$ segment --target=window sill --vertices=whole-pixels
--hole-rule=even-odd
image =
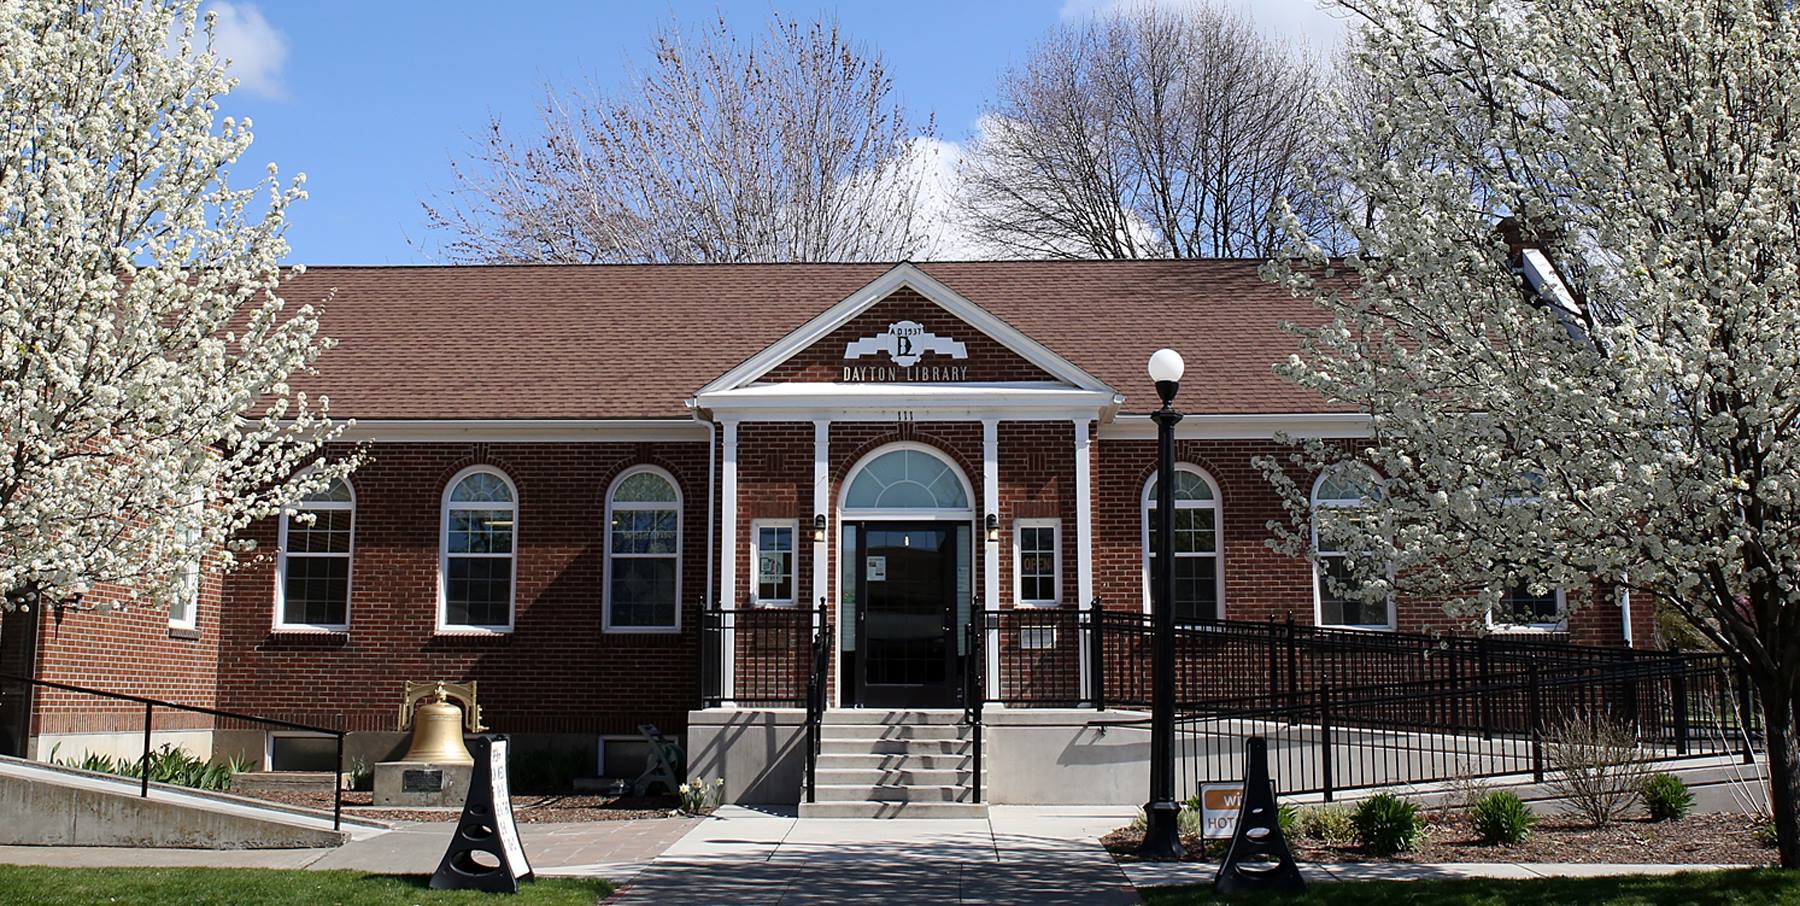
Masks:
[[[196,627],[170,626],[168,629],[168,637],[172,639],[176,639],[188,641],[195,641],[201,639],[201,634]]]
[[[1364,624],[1322,624],[1315,624],[1312,628],[1327,630],[1344,631],[1392,633],[1397,632],[1397,628],[1392,625]]]
[[[679,634],[681,630],[679,626],[649,627],[626,627],[604,626],[603,633],[610,635],[672,635]],[[778,609],[784,609],[793,610],[792,606]],[[768,609],[776,609],[772,606]]]
[[[1489,626],[1490,633],[1497,635],[1547,635],[1568,633],[1566,624],[1494,624]]]
[[[273,634],[279,635],[302,636],[347,636],[349,632],[349,626],[275,625],[271,630]]]
[[[513,632],[513,628],[455,627],[437,627],[434,632],[434,636],[443,637],[459,637],[463,638],[498,637],[510,636]]]
[[[1013,603],[1014,609],[1025,610],[1052,610],[1064,608],[1060,601],[1045,601],[1015,600]]]

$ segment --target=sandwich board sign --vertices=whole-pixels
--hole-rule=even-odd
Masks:
[[[1211,783],[1202,785],[1200,799],[1202,818],[1202,839],[1229,839],[1234,836],[1237,819],[1241,808],[1243,788],[1242,784]]]
[[[507,770],[508,738],[502,735],[475,737],[469,744],[474,763],[463,812],[450,844],[428,886],[433,889],[473,889],[493,893],[517,893],[520,882],[534,879],[512,815]]]

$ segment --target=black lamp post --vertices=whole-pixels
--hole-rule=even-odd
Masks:
[[[1175,674],[1173,602],[1174,596],[1174,428],[1183,416],[1171,406],[1185,368],[1181,355],[1164,347],[1150,357],[1147,368],[1163,404],[1152,416],[1158,428],[1157,514],[1152,581],[1152,613],[1154,630],[1150,791],[1146,812],[1146,831],[1138,854],[1149,858],[1179,860],[1185,852],[1179,835],[1179,803],[1175,800],[1174,767]]]

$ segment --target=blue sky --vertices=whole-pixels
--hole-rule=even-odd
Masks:
[[[243,83],[224,103],[225,113],[254,117],[256,142],[240,169],[246,178],[272,160],[286,173],[306,172],[309,200],[294,210],[289,235],[293,261],[316,264],[428,262],[432,259],[420,201],[449,185],[449,161],[466,150],[491,113],[523,132],[534,127],[544,84],[616,86],[660,22],[703,23],[722,10],[735,29],[761,31],[773,9],[793,19],[834,12],[848,34],[884,53],[898,90],[912,111],[936,113],[939,137],[954,144],[966,139],[1000,72],[1060,21],[1088,14],[1114,0],[907,0],[903,2],[549,2],[509,3],[318,0],[216,0],[208,5],[219,13],[219,42]],[[1333,43],[1343,26],[1309,0],[1234,0],[1265,28],[1319,47]]]

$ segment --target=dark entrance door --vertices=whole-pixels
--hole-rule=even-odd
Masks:
[[[34,605],[28,610],[16,610],[0,614],[0,673],[30,678],[35,676],[35,652],[40,606]],[[0,755],[26,757],[31,728],[33,688],[29,683],[0,679]]]
[[[858,535],[857,568],[859,705],[879,707],[954,707],[960,697],[953,630],[956,621],[957,535],[952,525],[943,523],[865,523]]]

